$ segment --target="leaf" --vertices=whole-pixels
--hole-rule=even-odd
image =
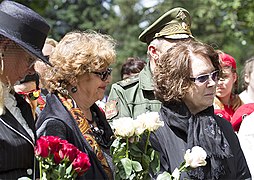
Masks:
[[[150,161],[150,157],[144,154],[143,153],[142,162],[143,163],[141,163],[144,170],[148,170],[149,169]]]
[[[142,166],[141,165],[138,161],[132,161],[132,167],[135,172],[139,172],[143,170]]]
[[[130,144],[129,147],[130,149],[135,151],[138,152],[142,153],[143,151],[135,144]]]
[[[118,138],[114,140],[111,146],[112,149],[112,147],[116,148],[120,146],[120,143],[119,138]]]
[[[65,170],[65,164],[59,164],[58,170],[60,177],[64,177],[65,173],[66,168]]]
[[[142,155],[143,151],[135,144],[130,144],[129,149],[130,147],[130,155],[134,157],[142,157]]]
[[[160,157],[158,152],[156,151],[154,151],[154,157],[150,164],[150,167],[152,171],[154,174],[158,172],[159,172],[160,168]]]
[[[154,156],[155,156],[155,150],[151,148],[149,149],[149,152],[150,152],[150,159],[152,161],[154,160]],[[151,150],[152,149],[152,150]],[[150,150],[151,150],[151,151]]]
[[[66,170],[66,174],[71,174],[72,168],[72,163]]]
[[[125,158],[121,159],[121,162],[123,166],[123,168],[127,176],[130,176],[132,171],[132,161],[128,158]]]
[[[130,176],[132,172],[132,164],[130,159],[128,158],[122,158],[118,164],[117,163],[118,173],[116,174],[119,174],[121,180],[122,179],[129,179]]]
[[[125,158],[126,154],[126,150],[124,149],[120,149],[120,150],[115,152],[112,157],[113,157],[113,163],[115,164],[119,162],[122,158]]]
[[[171,175],[167,172],[165,170],[162,174],[158,175],[157,179],[155,180],[170,180],[171,179]]]

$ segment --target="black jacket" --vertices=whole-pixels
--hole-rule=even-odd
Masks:
[[[48,94],[46,98],[46,106],[40,114],[36,123],[37,135],[39,137],[43,135],[48,135],[57,136],[68,141],[70,143],[77,147],[81,151],[87,153],[89,157],[91,165],[90,169],[83,176],[78,178],[79,179],[108,179],[107,175],[101,165],[91,147],[82,134],[76,122],[72,116],[69,112],[63,105],[56,95],[52,94]],[[107,122],[105,117],[100,111],[98,107],[94,105],[93,108],[97,108],[97,112],[102,114],[99,115],[104,118],[102,123],[106,127],[103,129],[108,129],[110,130],[105,130],[106,134],[110,137],[112,132]]]
[[[176,167],[178,168],[183,161],[184,163],[184,155],[187,149],[188,138],[187,137],[187,132],[183,130],[184,124],[176,123],[169,123],[170,120],[175,122],[175,118],[181,119],[182,122],[186,121],[189,122],[187,117],[192,118],[184,112],[186,107],[183,106],[176,108],[178,112],[171,109],[172,114],[166,114],[166,116],[161,116],[169,111],[166,109],[171,108],[163,105],[160,112],[160,117],[164,122],[164,126],[159,128],[156,132],[151,135],[151,141],[152,145],[156,150],[160,152],[161,166],[161,172],[166,171],[172,173]],[[225,174],[220,176],[219,180],[220,179],[236,180],[237,179],[241,180],[243,179],[247,179],[251,177],[245,158],[242,151],[237,137],[232,128],[231,124],[226,120],[215,115],[212,115],[223,133],[228,142],[232,152],[233,157],[227,158],[224,163],[225,170]],[[185,178],[190,179],[189,175],[185,172],[181,174],[181,179]],[[210,172],[205,172],[205,179],[210,179],[206,176]],[[206,166],[210,166],[208,161]]]
[[[34,170],[34,145],[33,141],[29,135],[19,122],[15,118],[6,108],[6,113],[0,116],[0,179],[17,179],[20,177],[28,177],[32,178]],[[33,118],[30,105],[21,97],[15,93],[15,97],[17,101],[17,106],[21,111],[22,115],[26,121],[28,125],[33,131],[35,135],[34,119]]]

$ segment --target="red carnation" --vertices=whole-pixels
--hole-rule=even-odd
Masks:
[[[35,155],[38,156],[42,156],[40,157],[44,158],[48,157],[49,153],[49,150],[48,145],[49,145],[47,139],[46,140],[45,136],[42,136],[37,140],[35,150]]]
[[[80,176],[87,171],[90,167],[91,166],[90,161],[88,155],[82,152],[79,152],[79,153],[72,163],[72,165],[74,169],[78,174],[78,176]]]

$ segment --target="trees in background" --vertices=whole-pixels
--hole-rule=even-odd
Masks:
[[[184,0],[42,0],[16,0],[27,5],[35,10],[47,19],[51,26],[50,36],[59,41],[61,37],[68,32],[75,29],[82,30],[90,29],[111,35],[117,42],[117,62],[114,69],[113,80],[115,81],[119,80],[119,72],[122,62],[130,56],[138,56],[142,58],[146,58],[146,44],[139,42],[138,37],[141,32],[152,22],[165,12],[174,7],[184,7],[189,11],[192,17],[192,30],[193,34],[196,38],[230,54],[236,59],[240,70],[244,60],[253,55],[254,35],[254,1],[250,0]]]

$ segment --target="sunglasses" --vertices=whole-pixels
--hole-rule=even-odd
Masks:
[[[196,83],[200,83],[201,84],[206,83],[209,78],[210,77],[213,81],[217,82],[219,77],[219,70],[216,70],[212,72],[207,74],[200,75],[194,78],[190,78],[190,80]]]
[[[40,89],[38,90],[34,90],[27,92],[18,92],[19,95],[24,98],[29,98],[31,100],[37,100],[39,98],[41,90]]]
[[[109,75],[111,75],[112,69],[113,68],[107,68],[107,70],[102,72],[91,72],[99,76],[102,81],[106,81]]]

